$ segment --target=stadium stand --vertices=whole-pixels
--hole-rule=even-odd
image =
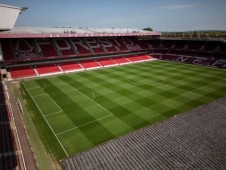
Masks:
[[[180,62],[191,64],[203,65],[213,67],[225,68],[226,64],[225,56],[226,54],[226,46],[224,41],[216,40],[197,40],[175,39],[144,39],[134,36],[102,37],[90,37],[86,37],[50,38],[27,38],[1,39],[4,62],[8,65],[6,67],[11,73],[12,79],[25,78],[34,76],[54,74],[59,73],[63,73],[85,69],[99,68],[113,65],[131,63],[149,60],[153,58],[164,60]],[[18,67],[19,63],[30,62],[29,66]],[[50,61],[60,66],[54,66],[54,64],[41,64],[45,61]],[[16,63],[16,67],[9,65]],[[31,66],[38,66],[32,70]]]
[[[102,45],[102,46],[105,50],[106,51],[109,53],[113,53],[119,51],[119,48],[115,45],[114,44],[114,40],[111,38],[98,38],[98,40]]]
[[[60,56],[67,56],[65,55],[69,56],[74,55],[76,54],[74,50],[73,51],[73,47],[72,49],[69,42],[67,39],[62,38],[60,39],[53,39],[53,42],[56,48],[60,54]]]
[[[62,72],[58,66],[54,64],[46,64],[44,65],[40,65],[36,66],[36,69],[38,73],[40,76],[45,75],[57,74]]]
[[[60,63],[60,66],[64,72],[70,72],[75,71],[84,70],[80,64],[73,62],[66,62],[64,63]]]
[[[15,151],[17,150],[16,148],[15,141],[13,135],[13,131],[10,126],[11,117],[10,111],[8,107],[10,107],[6,104],[5,99],[5,95],[4,91],[3,86],[0,79],[0,169],[5,170],[12,169],[16,169],[17,165],[18,165],[17,156]]]
[[[82,60],[84,61],[80,61],[79,64],[81,64],[82,67],[87,70],[88,69],[100,68],[102,66],[100,65],[95,61],[93,60]]]
[[[117,65],[119,65],[110,58],[101,58],[96,60],[100,65],[102,65],[104,67],[112,66]]]
[[[33,68],[29,66],[23,66],[21,67],[14,67],[10,68],[11,77],[14,79],[22,78],[31,77],[37,76],[37,75]]]
[[[127,56],[126,59],[132,62],[140,62],[144,60],[139,56]]]
[[[119,65],[131,63],[131,61],[130,61],[124,57],[114,57],[113,59],[116,63],[121,64]]]
[[[59,56],[58,54],[55,46],[53,46],[53,42],[49,39],[36,39],[34,40],[36,45],[36,46],[38,50],[37,52],[42,56],[45,57],[49,58]]]
[[[15,50],[12,50],[11,43],[12,42],[8,39],[3,39],[2,41],[1,39],[1,43],[3,52],[3,57],[4,61],[10,61],[8,62],[12,61],[15,61],[16,59],[13,52]]]
[[[154,60],[155,58],[149,55],[141,55],[140,58],[144,60]]]
[[[196,41],[188,43],[188,50],[199,51],[200,51],[200,48],[204,45],[202,41]]]

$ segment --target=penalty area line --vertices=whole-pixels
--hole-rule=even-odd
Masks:
[[[67,152],[62,144],[59,139],[50,125],[48,121],[42,112],[38,105],[34,99],[31,95],[25,84],[22,82],[22,83],[24,86],[26,90],[32,99],[35,104],[42,115],[46,122],[49,127],[57,140],[65,153],[67,157],[69,156]]]
[[[77,126],[73,128],[60,132],[56,134],[57,136],[68,132],[82,127],[93,123],[103,119],[107,118],[111,116],[114,116],[112,115],[107,115],[109,116],[102,117],[93,121],[91,121],[87,123],[83,124],[79,126]]]

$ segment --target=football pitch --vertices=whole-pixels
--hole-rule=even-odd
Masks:
[[[93,147],[106,141],[120,136],[156,122],[166,119],[172,116],[192,109],[203,104],[210,102],[226,95],[226,81],[225,70],[202,67],[198,66],[160,61],[146,62],[102,69],[86,71],[83,72],[32,79],[23,80],[21,84],[26,93],[27,106],[32,112],[32,117],[41,138],[49,153],[54,155],[59,160]]]

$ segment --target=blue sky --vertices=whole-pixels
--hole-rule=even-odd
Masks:
[[[109,27],[130,28],[136,28],[141,29],[147,27],[151,27],[156,31],[181,31],[204,30],[226,30],[226,0],[0,0],[0,3],[17,6],[23,6],[28,7],[28,10],[24,12],[20,15],[16,24],[17,27],[40,27],[45,26],[56,27],[54,26],[63,27],[90,27],[105,28]]]

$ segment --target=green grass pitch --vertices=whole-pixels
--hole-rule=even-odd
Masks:
[[[26,92],[26,99],[34,122],[41,138],[49,153],[53,155],[59,160],[85,150],[99,144],[155,122],[166,119],[172,116],[212,101],[226,95],[226,81],[225,70],[215,69],[183,64],[173,63],[162,61],[147,62],[82,72],[48,77],[36,79],[30,79],[22,81],[22,86]]]

